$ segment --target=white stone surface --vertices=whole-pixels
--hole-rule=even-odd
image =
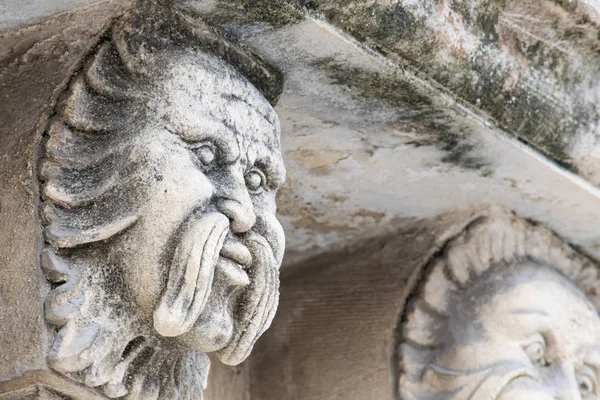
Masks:
[[[255,28],[239,30],[240,39],[282,69],[286,77],[284,92],[276,107],[282,126],[282,145],[288,173],[287,183],[278,195],[279,213],[287,237],[286,263],[293,263],[321,252],[350,245],[366,237],[385,234],[398,219],[431,217],[447,211],[488,203],[495,203],[516,211],[521,215],[543,222],[571,242],[576,243],[595,255],[600,257],[600,191],[578,176],[562,169],[504,133],[441,90],[428,84],[406,70],[400,70],[318,20],[308,18],[303,22],[276,30]],[[435,135],[407,130],[397,123],[403,111],[375,99],[362,97],[342,84],[335,84],[322,70],[310,64],[329,56],[341,65],[359,68],[369,72],[396,75],[421,87],[462,126],[461,142],[470,146],[467,156],[482,163],[481,168],[469,168],[445,160],[449,153],[430,143]]]

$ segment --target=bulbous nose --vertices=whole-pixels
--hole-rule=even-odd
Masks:
[[[236,233],[243,233],[248,231],[256,224],[256,215],[254,211],[254,206],[245,184],[243,174],[239,173],[233,173],[229,176],[230,180],[223,182],[222,186],[218,189],[216,203],[217,209],[222,213],[229,218],[231,230]]]
[[[249,201],[249,206],[247,201],[238,201],[240,200],[222,198],[218,202],[218,207],[219,211],[229,218],[230,222],[231,230],[236,233],[243,233],[249,231],[254,225],[256,221],[256,218],[251,201]]]

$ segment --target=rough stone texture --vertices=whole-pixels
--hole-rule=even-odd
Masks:
[[[276,189],[286,179],[279,146],[279,122],[268,100],[275,102],[281,90],[281,75],[253,56],[226,41],[194,15],[148,3],[120,17],[126,5],[104,4],[73,14],[60,15],[44,23],[7,34],[2,42],[3,115],[3,185],[23,191],[2,196],[5,249],[8,263],[3,269],[2,359],[0,392],[6,396],[46,398],[53,389],[70,398],[155,398],[202,397],[209,365],[205,352],[216,352],[219,360],[235,365],[247,357],[257,337],[269,326],[276,309],[284,234],[274,215]],[[46,360],[53,369],[69,376],[73,380],[47,379]],[[29,184],[39,178],[41,190]],[[99,389],[92,393],[78,383]]]
[[[216,352],[218,360],[234,366],[247,358],[256,339],[269,327],[277,306],[279,281],[278,270],[283,256],[284,232],[274,216],[276,191],[286,178],[280,152],[278,119],[265,97],[275,102],[280,91],[277,73],[218,36],[211,28],[178,8],[143,2],[115,22],[108,38],[98,44],[80,72],[73,76],[69,91],[57,107],[56,116],[48,123],[40,166],[42,223],[47,247],[40,256],[43,270],[54,285],[45,302],[46,319],[59,329],[48,356],[50,367],[116,398],[127,395],[131,399],[201,398],[210,365],[205,353]]]
[[[593,254],[600,254],[600,235],[596,228],[600,221],[594,216],[599,192],[574,175],[564,174],[517,142],[509,140],[510,130],[496,129],[488,113],[469,105],[421,73],[371,51],[352,37],[322,22],[320,13],[303,15],[281,1],[216,2],[189,0],[188,3],[208,18],[214,18],[219,25],[286,72],[286,87],[277,109],[283,128],[282,144],[289,172],[288,184],[279,194],[281,217],[288,239],[286,264],[327,249],[345,247],[345,241],[386,233],[386,225],[398,218],[428,217],[465,205],[493,201],[543,222]],[[435,107],[395,107],[404,96],[402,88],[413,94],[415,86],[420,94],[433,103]],[[438,186],[446,188],[443,199],[436,199],[424,188]],[[382,90],[376,82],[391,83],[400,94]],[[581,3],[571,16],[595,6],[591,2]],[[352,79],[337,79],[345,71],[351,72]],[[362,190],[366,181],[370,182],[368,191]],[[593,152],[596,146],[588,145],[586,150]],[[348,8],[359,13],[362,8]],[[373,171],[379,179],[372,181]],[[283,26],[275,21],[288,21]]]
[[[283,311],[275,321],[275,331],[259,342],[257,354],[239,367],[215,366],[206,399],[289,398],[339,399],[389,398],[392,392],[387,362],[404,289],[411,272],[431,258],[432,252],[473,218],[473,210],[442,219],[435,216],[458,208],[469,209],[491,201],[546,225],[570,243],[596,257],[600,256],[600,192],[587,182],[596,183],[594,118],[596,105],[596,55],[591,49],[597,16],[593,2],[561,3],[546,1],[510,2],[423,2],[371,3],[314,1],[307,11],[278,0],[218,2],[187,1],[197,12],[285,72],[285,87],[276,109],[282,122],[282,148],[288,169],[288,182],[278,194],[279,214],[287,236],[283,281]],[[32,177],[14,173],[14,163],[23,148],[34,149],[25,124],[37,120],[40,110],[33,103],[47,104],[55,84],[64,86],[82,51],[63,52],[55,43],[76,48],[93,42],[49,22],[0,39],[2,57],[34,54],[41,49],[51,49],[57,60],[43,64],[22,62],[11,85],[48,80],[48,85],[37,85],[43,92],[1,92],[16,102],[3,102],[2,123],[24,124],[25,136],[2,135],[2,185],[18,190],[2,192],[0,203],[11,205],[9,213],[2,211],[2,219],[15,233],[2,230],[0,237],[5,248],[11,248],[9,282],[19,282],[25,267],[36,274],[36,282],[45,287],[44,279],[34,267],[35,255],[14,247],[14,243],[42,243],[33,223],[22,223],[19,215],[35,218],[35,210],[26,205],[19,214],[13,195],[24,205],[28,195],[17,186],[22,180],[35,193]],[[41,296],[31,297],[32,286],[10,284],[20,292],[39,301],[27,303],[22,324],[11,325],[11,339],[24,340],[23,326],[45,328],[42,320],[31,317],[41,311]],[[92,16],[81,30],[95,32],[116,9],[113,3],[102,2],[109,14],[82,10]],[[567,65],[559,47],[572,44],[573,66]],[[56,36],[37,45],[38,34],[48,27]],[[529,145],[570,169],[569,173],[531,150]],[[523,24],[524,14],[533,12],[540,21]],[[30,154],[16,162],[22,169],[34,157]],[[482,20],[488,11],[498,12],[497,19]],[[357,324],[350,314],[372,323]],[[463,37],[465,49],[452,48]],[[405,29],[413,16],[420,23]],[[429,46],[414,46],[423,37]],[[341,355],[348,353],[353,362],[346,363]],[[379,291],[381,300],[369,296]],[[65,25],[74,25],[66,14]],[[245,389],[252,382],[252,395]],[[402,257],[402,268],[394,269]],[[45,339],[38,349],[51,343]]]
[[[292,0],[291,2],[307,8],[348,33],[363,44],[384,55],[399,66],[444,87],[450,94],[492,117],[502,128],[533,146],[560,164],[581,173],[596,184],[600,183],[597,171],[598,155],[594,153],[598,142],[597,129],[600,115],[598,111],[599,26],[598,5],[595,1],[501,1],[490,0],[456,1],[411,1],[383,2],[364,0]]]
[[[598,37],[599,7],[596,1],[499,1],[495,0],[398,2],[359,0],[291,0],[287,3],[279,0],[245,1],[222,0],[218,4],[212,15],[223,23],[248,25],[265,24],[277,28],[302,21],[304,12],[325,19],[363,44],[381,54],[405,71],[423,78],[496,123],[511,134],[532,145],[552,159],[598,184],[597,128],[599,115],[597,108]],[[22,7],[21,18],[39,18],[49,7],[41,1],[38,8]],[[5,0],[3,7],[7,10],[0,26],[10,27],[12,3]],[[55,10],[65,9],[70,3],[62,1],[53,5]],[[188,0],[189,4],[204,6],[208,1]]]
[[[599,197],[599,191],[574,175],[560,169],[472,112],[450,96],[409,71],[403,70],[361,47],[347,37],[318,20],[307,18],[277,29],[265,24],[222,26],[282,70],[286,76],[284,91],[276,108],[282,124],[282,143],[289,179],[279,195],[278,210],[287,238],[286,263],[292,264],[315,253],[345,247],[363,238],[386,234],[391,223],[398,219],[431,217],[458,207],[489,202],[498,203],[523,215],[541,221],[593,254],[597,254],[600,242],[597,227],[600,221],[594,212]],[[205,3],[199,10],[209,16],[215,9]],[[387,85],[397,89],[397,93],[385,91]]]
[[[120,8],[110,1],[101,6],[88,9],[81,12],[57,17],[39,25],[35,25],[9,34],[2,39],[0,66],[0,76],[1,88],[0,115],[2,119],[0,141],[0,184],[4,189],[0,204],[0,246],[2,250],[2,279],[0,283],[0,318],[2,350],[0,354],[0,381],[10,379],[28,370],[44,368],[49,336],[42,314],[44,296],[49,286],[46,282],[40,269],[38,260],[41,241],[37,208],[38,189],[34,181],[34,161],[40,136],[40,128],[51,111],[50,106],[65,86],[72,72],[78,65],[79,59],[94,42],[96,37],[104,30],[109,20]]]

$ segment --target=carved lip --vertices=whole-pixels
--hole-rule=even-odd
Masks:
[[[216,265],[216,266],[227,278],[229,284],[236,287],[249,285],[250,281],[248,275],[244,269],[238,264],[232,261],[230,258],[220,257]]]
[[[250,252],[246,246],[227,237],[224,243],[220,252],[220,256],[233,262],[243,267],[249,267],[252,263],[252,257]]]
[[[252,257],[250,252],[247,247],[229,237],[225,241],[220,252],[220,257],[217,263],[217,268],[226,275],[229,282],[232,286],[245,286],[251,284],[246,270],[252,263]]]

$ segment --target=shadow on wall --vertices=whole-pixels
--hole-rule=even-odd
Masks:
[[[311,260],[283,269],[280,306],[272,327],[258,343],[250,359],[252,367],[250,374],[251,399],[256,400],[286,399],[291,400],[362,400],[366,399],[387,400],[393,399],[389,367],[390,353],[400,308],[404,302],[404,290],[415,274],[448,238],[455,235],[488,208],[478,210],[458,211],[435,218],[404,222],[390,235],[365,241],[347,250],[315,257]]]

